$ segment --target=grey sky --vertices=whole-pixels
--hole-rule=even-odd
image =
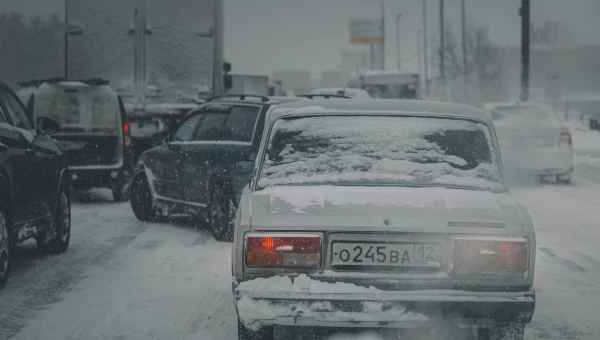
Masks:
[[[348,21],[354,18],[377,18],[380,14],[379,0],[225,0],[226,31],[225,52],[226,59],[232,62],[235,72],[269,74],[276,69],[310,69],[317,78],[319,70],[335,68],[339,65],[341,48],[362,48],[349,46]],[[600,24],[596,17],[600,11],[600,0],[533,0],[532,21],[541,26],[547,20],[561,21],[561,27],[571,44],[579,45],[600,43]],[[422,2],[418,0],[384,0],[386,7],[386,63],[389,69],[396,66],[396,49],[395,18],[397,13],[402,13],[400,24],[401,55],[403,59],[403,68],[416,70],[416,33],[422,26]],[[521,0],[467,0],[467,20],[488,27],[491,35],[500,46],[518,46],[520,33],[518,10]],[[0,11],[16,11],[26,16],[62,11],[63,0],[2,0]],[[428,5],[428,23],[430,38],[435,37],[439,26],[439,0],[426,0]],[[460,0],[446,0],[446,20],[451,22],[456,31],[460,26]]]

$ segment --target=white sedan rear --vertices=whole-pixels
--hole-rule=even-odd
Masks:
[[[541,104],[529,103],[498,103],[496,104],[486,104],[485,108],[491,116],[495,127],[505,168],[510,173],[526,173],[546,177],[555,177],[558,183],[569,183],[571,179],[573,170],[573,155],[571,134],[551,108]]]
[[[525,325],[531,321],[535,306],[534,274],[536,241],[532,222],[526,210],[508,193],[492,122],[485,112],[469,106],[416,101],[347,99],[343,100],[307,100],[283,104],[269,113],[251,182],[242,195],[237,212],[232,252],[233,291],[238,318],[238,339],[243,340],[272,340],[274,326],[377,327],[409,328],[428,327],[444,319],[466,328],[478,328],[479,339],[522,340]]]

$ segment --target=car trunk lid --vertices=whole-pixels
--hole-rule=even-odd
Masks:
[[[381,233],[398,232],[441,233],[446,234],[472,232],[476,229],[479,234],[509,234],[517,230],[522,230],[522,217],[516,202],[509,194],[486,191],[432,187],[385,187],[325,186],[279,186],[255,192],[251,197],[252,226],[256,230],[292,230],[338,232],[366,232]]]

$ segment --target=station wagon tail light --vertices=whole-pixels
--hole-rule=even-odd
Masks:
[[[132,145],[131,128],[129,123],[124,123],[123,126],[123,141],[125,146],[127,147],[131,147]]]
[[[321,254],[321,236],[312,234],[251,234],[246,237],[245,244],[245,260],[246,266],[251,267],[278,268],[318,268],[320,264]]]
[[[508,238],[496,239],[492,238],[488,239],[484,238],[462,238],[458,237],[452,239],[453,249],[453,272],[465,273],[476,272],[480,273],[485,272],[524,272],[527,268],[527,240],[523,238]]]
[[[561,129],[561,133],[559,141],[559,146],[563,144],[564,143],[568,143],[569,146],[572,146],[572,136],[569,131],[566,127],[562,127]]]

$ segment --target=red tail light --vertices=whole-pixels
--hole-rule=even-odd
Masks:
[[[569,144],[568,145],[572,146],[572,136],[569,131],[566,127],[562,127],[561,129],[561,133],[559,141],[559,146],[563,143],[565,142]]]
[[[130,124],[128,123],[124,123],[123,126],[123,142],[125,147],[131,147],[132,145],[132,140],[130,128]]]
[[[453,263],[453,271],[458,272],[524,272],[527,268],[527,240],[518,238],[516,239],[502,239],[498,240],[490,239],[454,238],[453,241],[454,258]]]
[[[245,260],[247,266],[252,267],[313,268],[318,268],[320,263],[321,253],[321,238],[319,235],[305,234],[275,234],[271,235],[267,234],[249,234],[246,239],[245,252],[246,256]]]

